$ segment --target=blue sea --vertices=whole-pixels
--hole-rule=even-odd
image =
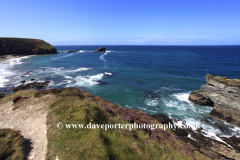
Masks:
[[[29,83],[33,77],[37,81],[44,81],[48,80],[52,81],[48,88],[55,88],[76,87],[126,107],[143,111],[149,114],[163,114],[168,116],[173,119],[181,119],[180,123],[185,123],[188,125],[198,125],[202,127],[207,136],[212,137],[220,141],[223,141],[216,135],[225,136],[230,136],[234,135],[240,137],[239,128],[231,124],[217,121],[208,116],[213,108],[209,106],[202,106],[196,105],[187,100],[191,91],[198,90],[202,84],[206,83],[204,76],[209,73],[210,74],[232,78],[240,78],[240,46],[120,46],[105,46],[108,52],[102,53],[91,53],[102,46],[82,46],[55,46],[60,53],[51,55],[31,56],[16,58],[1,62],[0,71],[0,93],[13,85],[16,86],[21,84],[20,81],[25,80]],[[80,50],[79,52],[67,53],[68,50]],[[30,73],[24,77],[19,77],[28,72]]]

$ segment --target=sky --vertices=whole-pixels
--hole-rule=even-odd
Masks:
[[[0,37],[14,37],[42,39],[53,45],[240,45],[240,0],[144,0],[0,0]]]

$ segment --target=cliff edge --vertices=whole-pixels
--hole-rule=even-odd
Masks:
[[[230,79],[226,77],[214,76],[208,73],[205,77],[207,84],[200,87],[200,90],[195,91],[191,92],[190,97],[189,95],[189,100],[196,104],[203,105],[213,105],[214,107],[212,111],[210,112],[210,116],[217,120],[221,120],[225,121],[229,123],[232,123],[238,126],[240,126],[240,118],[239,120],[240,112],[240,79]]]
[[[18,38],[10,38],[0,37],[0,56],[9,55],[35,55],[52,54],[57,53],[57,49],[53,46],[46,42],[42,40],[36,39]]]

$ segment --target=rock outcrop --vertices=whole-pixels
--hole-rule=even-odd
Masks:
[[[97,53],[106,52],[106,48],[104,47],[100,47],[99,49],[93,52],[93,53]]]
[[[48,43],[42,40],[36,39],[17,38],[6,38],[0,37],[0,56],[9,55],[38,55],[49,54],[53,54],[57,53],[57,49]]]
[[[240,147],[239,145],[240,139],[234,136],[230,137],[218,137],[220,138],[226,142],[227,143],[220,142],[214,139],[204,136],[202,132],[201,128],[200,128],[195,131],[188,127],[184,127],[180,128],[181,127],[176,127],[176,129],[171,129],[174,134],[177,135],[178,138],[186,143],[191,145],[194,149],[207,156],[213,159],[227,160],[232,159],[240,159]],[[156,119],[162,124],[172,124],[173,126],[173,121],[168,117],[164,115],[159,114],[157,115],[150,115],[155,119]]]
[[[75,52],[79,52],[81,50],[68,50],[67,53]]]
[[[208,73],[205,77],[207,84],[200,87],[200,90],[194,91],[190,94],[189,99],[191,101],[196,104],[203,105],[213,105],[214,107],[212,111],[210,112],[210,116],[217,120],[221,120],[240,126],[240,118],[239,120],[240,114],[240,79],[230,79],[226,77],[214,76]]]
[[[22,84],[18,86],[15,88],[14,88],[13,92],[16,92],[20,90],[25,90],[33,88],[38,88],[36,89],[47,87],[50,82],[51,81],[46,81],[44,82],[35,82],[31,83],[24,85],[26,84]]]

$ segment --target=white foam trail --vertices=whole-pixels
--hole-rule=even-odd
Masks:
[[[100,59],[105,62],[106,62],[105,58],[103,57],[105,56],[112,51],[107,51],[98,58]]]
[[[67,55],[58,57],[57,57],[50,60],[54,60],[67,57],[74,55],[74,53],[69,54],[68,52]]]
[[[75,70],[74,69],[74,73],[76,71],[81,71],[92,70],[92,68],[79,68]]]

